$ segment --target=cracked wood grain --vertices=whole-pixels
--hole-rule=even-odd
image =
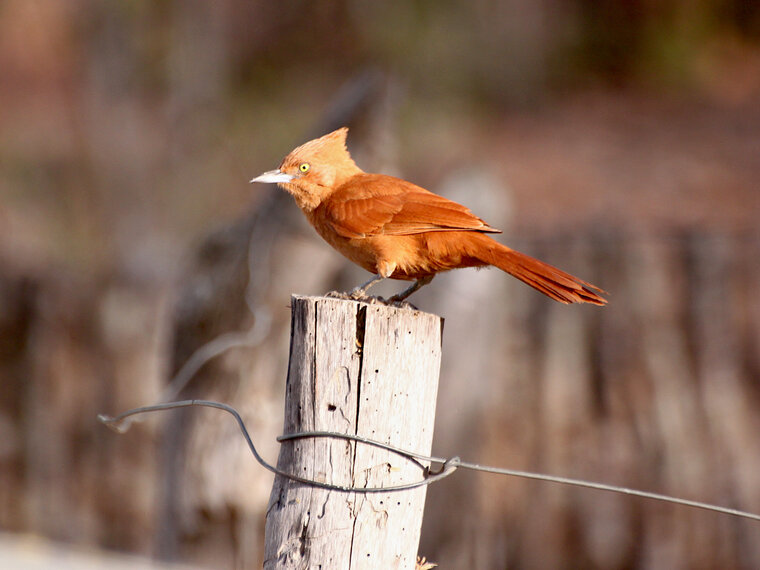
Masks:
[[[286,390],[284,433],[308,430],[326,430],[360,435],[426,454],[431,451],[440,358],[442,321],[438,316],[411,310],[335,299],[293,296],[292,305],[291,349]],[[335,569],[414,568],[425,499],[425,487],[397,493],[364,494],[327,491],[276,477],[270,499],[266,524],[266,569],[313,568]],[[315,438],[283,442],[277,466],[287,471],[331,483],[350,486],[389,486],[420,479],[421,470],[403,459],[383,450],[339,439]]]

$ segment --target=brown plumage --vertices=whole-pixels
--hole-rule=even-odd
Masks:
[[[250,181],[276,183],[292,194],[309,221],[327,242],[349,259],[377,276],[351,292],[353,298],[362,298],[369,287],[384,278],[414,280],[415,284],[392,299],[400,301],[431,280],[437,273],[457,268],[495,266],[557,301],[564,303],[587,302],[602,306],[607,301],[599,295],[602,290],[559,269],[507,247],[492,239],[488,233],[500,233],[463,206],[401,179],[385,175],[364,173],[353,161],[345,145],[347,129],[343,128],[306,143],[287,155],[277,170],[267,172]]]

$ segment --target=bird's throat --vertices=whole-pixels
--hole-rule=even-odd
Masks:
[[[280,187],[292,195],[298,207],[306,213],[311,212],[321,203],[321,196],[314,192],[305,189],[299,185],[292,183],[286,183],[284,184],[279,184]]]

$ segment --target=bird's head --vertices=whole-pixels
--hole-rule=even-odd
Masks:
[[[338,187],[354,175],[362,172],[355,164],[346,147],[347,128],[344,127],[299,146],[288,154],[283,160],[278,169],[266,172],[254,178],[249,182],[275,183],[293,195],[299,207],[305,211],[311,211],[315,208]]]

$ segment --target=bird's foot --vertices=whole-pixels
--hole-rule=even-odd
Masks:
[[[332,291],[325,294],[325,297],[345,300],[360,301],[372,304],[381,303],[386,303],[381,297],[368,296],[364,291],[356,289],[348,292]]]
[[[382,300],[384,304],[398,308],[416,310],[414,311],[419,311],[419,308],[413,304],[407,301],[399,295],[396,295],[386,300],[384,299]]]
[[[349,292],[333,291],[328,292],[323,296],[330,298],[353,301],[358,301],[370,304],[379,304],[405,309],[419,310],[416,306],[404,300],[404,298],[398,295],[386,299],[380,296],[371,296],[361,291],[354,290]]]
[[[349,299],[359,301],[366,301],[373,298],[365,293],[365,291],[361,290],[354,290],[347,294]]]
[[[337,291],[330,291],[324,295],[325,297],[346,300],[357,300],[352,297],[350,293]]]
[[[336,298],[344,300],[348,300],[363,301],[370,298],[366,293],[364,289],[360,288],[356,288],[348,292],[332,291],[328,292],[325,296],[332,298]]]

